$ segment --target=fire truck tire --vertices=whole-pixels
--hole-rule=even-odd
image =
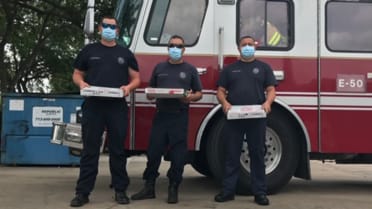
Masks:
[[[287,184],[292,177],[298,165],[299,153],[299,146],[298,144],[295,130],[288,118],[281,114],[272,112],[269,116],[266,134],[266,144],[265,149],[266,153],[265,158],[268,194],[272,194],[276,193]],[[224,160],[223,141],[221,135],[222,128],[224,124],[224,119],[220,118],[213,126],[207,144],[207,156],[210,170],[217,181],[221,182],[224,170]],[[250,184],[250,176],[249,159],[247,151],[247,144],[243,142],[241,161],[241,170],[239,179],[237,185],[237,194],[246,195],[251,195]]]
[[[205,150],[202,150],[197,152],[196,151],[195,156],[193,161],[191,164],[192,167],[199,173],[203,175],[208,177],[212,177],[212,174],[208,166],[208,162],[207,162]]]
[[[222,181],[224,170],[224,153],[223,146],[224,148],[223,141],[221,136],[221,132],[224,124],[224,120],[223,118],[219,118],[211,127],[210,131],[209,132],[206,151],[208,166],[211,172],[214,179],[218,182]]]

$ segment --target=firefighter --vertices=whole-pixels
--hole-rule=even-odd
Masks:
[[[112,179],[112,185],[115,191],[115,201],[120,204],[129,204],[129,199],[125,193],[129,183],[129,179],[126,168],[126,154],[124,150],[124,141],[127,135],[128,115],[127,103],[125,98],[86,97],[82,105],[82,132],[83,148],[80,163],[80,172],[75,191],[76,195],[70,202],[70,206],[75,207],[79,207],[89,202],[89,196],[94,187],[95,182],[98,171],[98,164],[103,131],[106,127],[109,140],[108,144],[110,161],[110,168]],[[91,85],[116,88],[120,88],[127,97],[140,83],[139,71],[137,62],[132,52],[116,43],[116,38],[119,30],[116,19],[112,17],[103,17],[99,26],[99,31],[101,35],[100,42],[91,44],[84,47],[80,52],[75,60],[74,64],[73,81],[80,89],[82,89]]]
[[[167,203],[178,203],[178,187],[182,180],[182,178],[187,150],[188,116],[189,103],[192,101],[199,101],[202,97],[202,88],[198,73],[195,67],[182,60],[182,57],[185,50],[184,45],[184,40],[181,36],[173,35],[168,42],[168,51],[170,59],[168,61],[160,63],[156,66],[153,72],[149,83],[150,87],[159,88],[180,88],[189,90],[187,96],[181,99],[175,98],[160,98],[156,99],[156,113],[153,121],[147,153],[147,163],[146,168],[143,174],[143,178],[145,182],[144,188],[137,193],[131,196],[131,200],[139,200],[155,198],[155,183],[156,179],[159,175],[158,169],[160,165],[162,155],[166,149],[170,158],[171,164],[167,174],[169,181]],[[148,99],[155,99],[148,95]]]
[[[222,107],[224,112],[227,113],[232,105],[262,105],[262,109],[268,114],[271,110],[271,105],[275,98],[275,87],[277,83],[270,66],[262,61],[256,60],[254,56],[255,50],[255,40],[249,36],[244,36],[239,40],[238,47],[240,54],[240,59],[228,66],[223,70],[217,83],[217,98]],[[221,192],[215,196],[215,202],[224,202],[234,199],[236,186],[239,175],[240,167],[240,158],[243,140],[245,135],[248,145],[250,161],[251,187],[254,197],[255,202],[260,205],[269,205],[269,200],[266,195],[267,193],[265,171],[264,152],[265,146],[266,118],[259,118],[255,119],[248,119],[226,120],[222,132],[225,143],[225,163],[224,176],[222,184],[223,187]]]
[[[273,24],[272,22],[268,21],[266,23],[266,41],[265,38],[265,19],[260,16],[250,18],[246,21],[242,22],[241,34],[251,33],[253,37],[257,39],[258,43],[261,46],[278,47],[283,47],[287,46],[287,40],[285,36],[284,37],[278,28],[278,27]]]
[[[269,22],[267,22],[267,28],[266,26],[267,32],[267,45],[270,46],[276,47],[281,46],[286,46],[286,41],[285,37],[281,34],[277,27]]]

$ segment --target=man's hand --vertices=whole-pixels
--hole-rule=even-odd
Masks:
[[[188,90],[186,93],[187,96],[186,96],[182,98],[181,99],[182,102],[186,103],[190,103],[192,100],[192,91]]]
[[[223,103],[222,106],[224,113],[227,114],[227,113],[231,108],[232,105],[228,102],[227,101]]]
[[[126,97],[130,94],[131,90],[129,86],[126,86],[124,85],[119,88],[123,91],[124,97]]]
[[[182,102],[187,103],[194,102],[200,100],[202,97],[202,93],[200,91],[194,92],[193,92],[190,90],[187,91],[187,96],[182,98],[181,99]]]
[[[80,81],[79,84],[79,88],[81,89],[91,86],[89,84],[83,81]]]
[[[270,113],[271,111],[271,105],[267,100],[266,102],[262,104],[262,108],[266,113]]]

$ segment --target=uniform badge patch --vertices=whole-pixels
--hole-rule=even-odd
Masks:
[[[185,79],[186,77],[186,73],[184,72],[180,72],[179,76],[181,79]]]
[[[251,71],[255,74],[258,74],[260,70],[257,68],[255,68]]]
[[[122,57],[118,57],[118,59],[117,60],[119,64],[124,64],[125,62],[124,58]]]

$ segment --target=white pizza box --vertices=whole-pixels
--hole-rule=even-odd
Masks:
[[[145,94],[156,98],[181,98],[187,96],[187,91],[183,89],[179,88],[145,88]]]
[[[266,116],[266,112],[263,110],[261,105],[233,105],[229,111],[227,113],[227,119],[229,120],[240,119],[259,118],[265,118]]]
[[[95,86],[90,86],[80,90],[80,95],[85,96],[90,96],[103,97],[122,98],[123,96],[123,91],[119,88],[114,88]]]

